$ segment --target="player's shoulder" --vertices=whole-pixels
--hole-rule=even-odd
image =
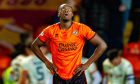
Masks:
[[[123,68],[125,71],[128,71],[128,73],[133,73],[133,68],[132,64],[127,60],[128,59],[122,58],[122,62]]]
[[[85,31],[90,29],[91,28],[86,25],[87,24],[76,22],[73,21],[73,25],[74,29],[76,29],[82,32],[81,33],[83,33],[83,31]]]
[[[36,62],[43,62],[39,59],[37,59],[39,58],[34,55],[30,55],[32,56],[28,56],[26,60],[25,62],[24,60],[24,64],[28,64],[26,65],[30,64],[31,65],[35,63]]]
[[[108,58],[104,60],[103,65],[106,66],[106,65],[110,66],[111,64]]]
[[[28,63],[32,62],[34,56],[28,56],[24,62],[22,63],[26,64],[30,64]]]
[[[24,68],[28,69],[32,67],[32,64],[33,60],[32,62],[33,56],[29,56],[25,58],[27,59],[23,61],[22,64],[23,68],[26,69]]]
[[[86,27],[88,27],[86,24],[78,22],[73,21],[74,26]]]
[[[25,58],[25,56],[23,55],[18,55],[17,57],[12,60],[13,65],[15,63],[21,63]]]
[[[127,59],[123,58],[122,57],[122,61],[125,66],[131,66],[131,64]]]
[[[82,25],[82,23],[73,21],[72,23],[75,25]]]
[[[56,23],[55,23],[51,25],[46,26],[44,29],[46,30],[47,29],[51,30],[57,28],[55,27],[59,27],[60,22]]]

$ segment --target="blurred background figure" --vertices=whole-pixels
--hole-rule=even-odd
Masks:
[[[21,42],[16,45],[15,44],[15,48],[13,52],[12,54],[11,52],[11,56],[13,59],[11,62],[11,66],[9,66],[9,67],[5,72],[3,75],[3,79],[6,80],[8,81],[4,81],[4,83],[8,83],[9,81],[9,84],[12,83],[18,83],[20,75],[20,73],[23,67],[23,63],[26,59],[28,56],[29,55],[31,55],[32,54],[29,48],[30,45],[32,41],[33,37],[32,38],[32,33],[30,32],[24,32],[26,33],[22,33],[21,32],[20,37]],[[9,77],[6,76],[10,75],[9,76]]]
[[[11,70],[9,78],[10,81],[14,81],[16,83],[20,82],[19,81],[19,79],[21,75],[20,74],[23,68],[23,64],[27,57],[31,54],[27,46],[25,45],[20,45],[20,51],[21,51],[19,55],[18,55],[12,60],[11,64],[10,68],[11,66]]]
[[[113,50],[109,50],[107,54],[108,58],[104,61],[103,65],[104,73],[104,79],[103,84],[135,84],[134,76],[133,71],[133,70],[132,66],[130,62],[124,58],[121,57],[122,54],[121,51],[120,51],[116,49],[111,49]]]
[[[121,0],[121,4],[119,8],[119,11],[122,12],[122,31],[124,31],[125,26],[126,28],[126,23],[128,22],[130,14],[132,2],[132,0]]]
[[[18,44],[16,49],[17,49],[14,53],[15,58],[12,60],[11,65],[3,74],[3,76],[4,84],[13,84],[11,83],[16,84],[52,84],[52,77],[51,73],[47,70],[45,65],[38,59],[34,55],[30,48],[30,45],[32,41],[32,33],[24,33],[26,34],[21,34],[21,41],[22,39],[21,43]],[[49,52],[44,49],[46,48],[42,48],[44,52],[44,54],[46,54],[50,61],[51,59],[51,55],[48,53]]]
[[[21,73],[19,77],[19,81],[18,84],[52,84],[52,80],[53,76],[52,76],[51,72],[48,72],[50,71],[46,68],[45,64],[34,55],[31,50],[30,50],[32,54],[33,55],[29,55],[24,62],[22,68]],[[49,54],[48,50],[46,53],[45,47],[44,49],[43,46],[41,50],[43,50],[45,55],[46,55],[46,56],[51,62],[51,54]]]
[[[11,57],[14,58],[18,56],[20,54],[22,54],[24,49],[23,50],[22,46],[30,46],[31,42],[32,42],[33,38],[32,32],[27,32],[25,33],[21,33],[20,36],[20,42],[15,45],[14,46],[15,49],[14,50],[11,54]]]
[[[97,68],[95,63],[92,63],[89,67],[85,72],[86,77],[87,81],[88,84],[100,84],[102,82],[102,78],[100,73]],[[82,59],[82,63],[85,63],[88,59],[89,58],[83,57]]]

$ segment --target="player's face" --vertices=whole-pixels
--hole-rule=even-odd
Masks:
[[[121,62],[121,56],[120,56],[116,57],[116,58],[112,60],[112,64],[115,66],[119,65]]]
[[[61,7],[60,5],[59,11],[59,15],[61,19],[66,20],[71,20],[73,16],[73,12],[71,7],[67,5],[62,5]]]

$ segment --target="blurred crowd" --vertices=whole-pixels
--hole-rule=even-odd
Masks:
[[[74,15],[73,20],[79,22],[86,24],[90,27],[104,39],[108,46],[108,48],[104,55],[100,57],[98,61],[92,64],[85,72],[87,79],[88,84],[140,84],[140,69],[139,65],[140,57],[140,23],[139,25],[140,19],[140,1],[138,0],[82,0],[65,0],[65,3],[69,4],[73,7],[74,11]],[[38,27],[38,31],[34,30],[33,26],[27,23],[23,23],[22,27],[18,25],[13,21],[13,23],[9,23],[2,26],[0,26],[0,32],[4,28],[11,32],[18,34],[20,39],[17,43],[11,44],[4,40],[0,40],[0,84],[52,84],[52,75],[46,67],[33,53],[30,48],[30,46],[33,40],[40,32],[46,25],[50,25],[59,21],[57,14],[56,14],[51,21],[45,24],[47,22],[41,24],[44,26]],[[95,47],[87,41],[85,47],[84,47],[82,63],[86,62],[91,55]],[[51,54],[46,47],[41,47],[42,51],[49,60],[51,60]]]

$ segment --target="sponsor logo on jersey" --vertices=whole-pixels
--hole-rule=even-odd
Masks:
[[[58,46],[58,50],[59,52],[68,51],[72,51],[77,49],[76,43],[59,43]]]

